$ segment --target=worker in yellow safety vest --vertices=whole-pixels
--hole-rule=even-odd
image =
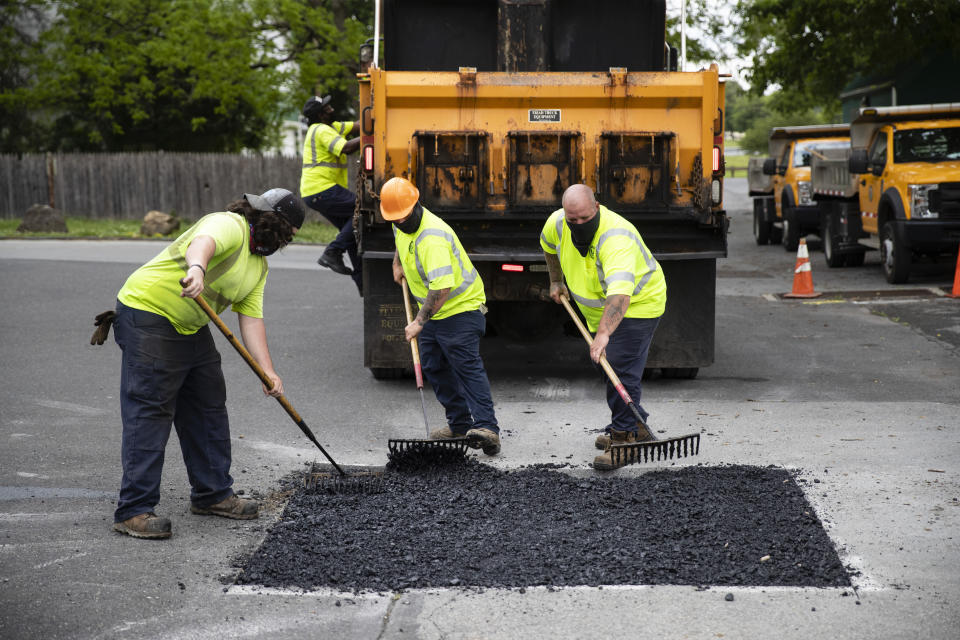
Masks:
[[[612,419],[594,444],[605,452],[594,459],[594,467],[600,469],[615,468],[608,446],[654,439],[645,421],[649,414],[639,405],[642,378],[650,345],[666,303],[666,283],[662,269],[633,225],[618,214],[598,204],[591,189],[582,183],[569,186],[562,196],[562,208],[552,213],[543,227],[540,240],[550,276],[550,297],[559,304],[561,295],[572,297],[581,311],[590,331],[595,334],[590,350],[591,359],[596,363],[604,355],[637,405],[643,420],[638,422],[611,382],[607,380],[606,395]]]
[[[103,344],[113,324],[115,340],[122,350],[120,398],[122,424],[122,477],[113,530],[139,538],[170,538],[171,521],[153,512],[160,499],[161,475],[171,424],[175,426],[190,485],[191,513],[242,519],[257,518],[259,502],[234,494],[231,474],[231,444],[221,360],[209,328],[209,317],[193,299],[201,296],[218,313],[229,306],[238,313],[239,332],[246,347],[273,384],[263,393],[274,396],[283,395],[283,383],[273,367],[263,318],[264,288],[268,272],[266,257],[290,243],[305,219],[301,199],[288,189],[274,188],[260,195],[246,194],[222,211],[205,215],[151,260],[131,274],[119,292],[115,311],[98,315],[92,344]]]
[[[500,452],[500,432],[494,410],[489,381],[479,351],[479,341],[485,332],[485,295],[483,283],[460,241],[450,226],[419,203],[419,189],[406,179],[395,176],[385,183],[380,194],[380,210],[384,219],[393,223],[396,249],[393,262],[393,276],[398,285],[405,277],[412,295],[420,305],[416,318],[405,327],[406,341],[418,339],[423,374],[432,386],[439,402],[444,406],[448,425],[430,433],[432,439],[445,439],[467,436],[469,447],[482,449],[485,454],[494,455]]]
[[[342,122],[334,120],[334,110],[331,105],[332,95],[312,96],[306,101],[302,113],[308,124],[303,147],[303,161],[300,190],[304,205],[319,212],[340,231],[328,245],[318,260],[318,264],[341,274],[350,275],[362,294],[362,281],[361,264],[357,251],[357,244],[353,229],[353,217],[355,206],[355,195],[348,188],[348,156],[359,149],[360,137],[348,138],[350,134],[359,131],[359,122]],[[348,252],[353,269],[344,265],[343,252]]]

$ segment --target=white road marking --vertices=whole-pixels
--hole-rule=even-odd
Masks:
[[[66,402],[44,399],[34,399],[33,401],[37,404],[44,407],[64,410],[73,413],[86,416],[95,416],[106,415],[108,411],[98,408],[89,406]]]
[[[37,570],[41,569],[57,564],[59,564],[67,560],[75,559],[83,557],[89,554],[87,552],[77,554],[63,557],[52,560],[36,565],[32,567],[33,570]]]

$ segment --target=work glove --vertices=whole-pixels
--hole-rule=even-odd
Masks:
[[[109,335],[110,328],[114,321],[116,314],[114,310],[109,310],[98,314],[95,318],[95,324],[96,328],[90,340],[90,345],[101,345],[105,342]]]

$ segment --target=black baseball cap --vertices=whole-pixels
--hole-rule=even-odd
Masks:
[[[245,199],[255,209],[261,211],[273,211],[288,221],[294,227],[301,228],[305,218],[305,211],[300,198],[288,190],[281,188],[273,188],[260,195],[252,194],[244,194]]]
[[[332,95],[321,96],[311,96],[306,102],[302,111],[303,116],[308,118],[312,115],[320,111],[332,101]]]

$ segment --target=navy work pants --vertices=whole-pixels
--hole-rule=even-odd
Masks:
[[[424,326],[418,338],[421,360],[424,376],[432,386],[438,400],[445,408],[448,425],[453,432],[460,435],[473,428],[485,428],[499,434],[499,429],[494,411],[489,382],[479,351],[479,342],[485,331],[485,316],[478,310],[456,314],[439,320],[430,319]]]
[[[359,289],[362,284],[361,262],[357,253],[358,249],[355,235],[353,229],[353,219],[355,207],[355,195],[350,191],[338,185],[333,186],[319,193],[303,197],[304,205],[319,212],[332,224],[340,230],[335,239],[328,244],[329,248],[348,252],[353,270],[352,276]]]
[[[649,415],[640,404],[642,388],[642,378],[650,346],[660,318],[624,318],[611,336],[605,351],[606,358],[626,389],[645,422]],[[611,427],[619,431],[637,431],[637,418],[620,396],[613,384],[608,380],[606,386],[606,398],[611,411]]]
[[[165,450],[172,422],[176,429],[191,488],[191,502],[204,508],[232,496],[230,433],[225,403],[226,393],[219,355],[208,326],[191,335],[180,335],[165,317],[117,303],[114,339],[122,350],[122,369],[121,373],[122,459],[123,473],[115,521],[119,522],[154,509],[160,498],[160,482]]]

